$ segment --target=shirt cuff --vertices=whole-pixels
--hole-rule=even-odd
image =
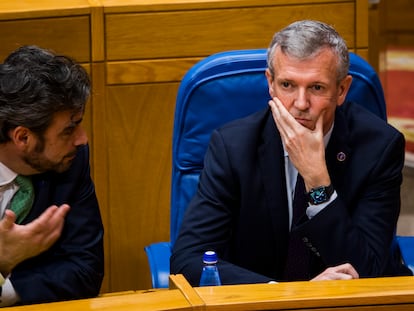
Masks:
[[[8,276],[5,280],[3,276],[2,276],[4,280],[4,284],[1,286],[0,291],[0,307],[3,307],[15,305],[20,299],[13,286]]]

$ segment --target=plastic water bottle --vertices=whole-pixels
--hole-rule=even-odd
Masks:
[[[218,269],[217,266],[217,254],[213,251],[206,251],[203,256],[203,264],[204,264],[200,280],[200,286],[217,286],[221,285],[221,282]]]

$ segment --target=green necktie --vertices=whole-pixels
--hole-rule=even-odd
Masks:
[[[26,216],[29,212],[33,204],[34,200],[34,191],[32,183],[30,178],[22,175],[18,175],[15,179],[15,181],[19,187],[18,191],[14,195],[11,201],[11,205],[10,209],[15,213],[17,218],[16,223],[21,223]]]

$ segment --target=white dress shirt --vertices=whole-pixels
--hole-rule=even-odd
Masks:
[[[13,196],[18,189],[19,188],[17,184],[13,182],[17,175],[17,174],[0,162],[0,215],[2,219],[5,211],[8,207],[9,209],[10,202]],[[4,284],[1,285],[0,307],[10,306],[14,304],[20,300],[10,280],[10,275],[6,276],[3,276],[5,280]]]

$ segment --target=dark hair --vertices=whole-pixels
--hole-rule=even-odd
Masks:
[[[323,48],[327,47],[331,49],[333,53],[337,56],[337,80],[338,82],[347,76],[349,68],[349,52],[345,41],[337,32],[334,28],[327,24],[318,21],[308,20],[303,20],[292,23],[280,31],[275,33],[267,51],[267,61],[270,72],[274,76],[273,60],[276,49],[280,47],[282,52],[287,55],[300,59],[305,59],[313,56]]]
[[[35,46],[23,46],[10,54],[0,66],[0,144],[10,140],[8,132],[18,126],[23,126],[28,128],[40,137],[49,126],[55,113],[59,111],[70,111],[77,112],[84,111],[86,103],[90,94],[90,82],[89,77],[84,68],[68,57],[56,54],[51,51]]]

